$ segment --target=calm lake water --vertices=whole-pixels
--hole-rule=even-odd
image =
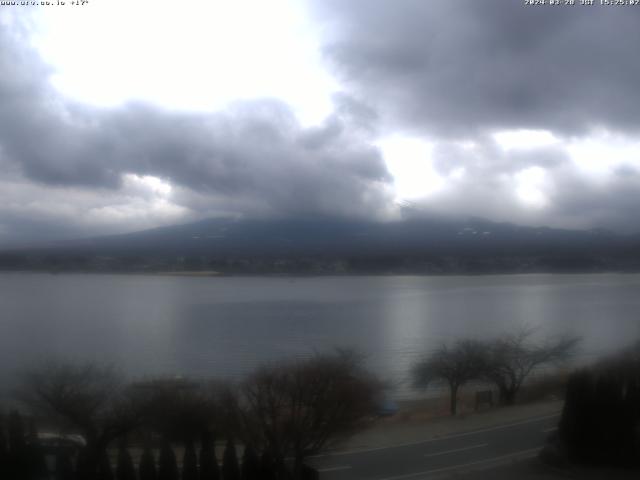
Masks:
[[[409,395],[408,372],[414,362],[442,342],[463,337],[489,338],[521,325],[539,326],[541,335],[577,334],[583,336],[582,353],[583,359],[609,352],[640,338],[640,275],[633,274],[410,277],[405,276],[286,278],[244,277],[181,277],[130,275],[0,273],[0,379],[6,382],[13,373],[30,363],[55,356],[115,363],[132,375],[178,374],[200,376],[239,377],[262,362],[291,357],[302,357],[334,347],[354,347],[367,355],[369,367],[394,383],[400,396]]]

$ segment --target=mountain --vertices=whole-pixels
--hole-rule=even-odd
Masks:
[[[454,273],[517,271],[559,271],[640,270],[640,237],[625,236],[602,230],[566,230],[543,227],[526,227],[471,217],[463,221],[437,218],[418,218],[392,222],[359,221],[331,218],[318,219],[286,219],[264,220],[213,219],[127,234],[72,241],[45,248],[7,251],[0,254],[0,268],[11,269],[24,268],[74,270],[216,270],[228,273]]]

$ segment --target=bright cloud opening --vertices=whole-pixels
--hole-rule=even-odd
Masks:
[[[173,188],[170,183],[160,178],[149,175],[140,175],[130,173],[123,175],[123,182],[121,190],[114,194],[112,200],[106,204],[95,206],[87,211],[86,221],[107,224],[115,224],[133,221],[144,223],[153,226],[169,221],[174,221],[187,214],[189,210],[172,202]]]
[[[548,199],[544,192],[544,188],[546,184],[547,178],[545,170],[540,167],[533,167],[520,171],[515,175],[516,185],[516,195],[523,204],[529,207],[536,208],[544,208],[548,203]]]
[[[611,175],[618,169],[622,167],[631,167],[640,170],[640,142],[606,132],[602,132],[593,136],[572,141],[566,147],[572,160],[581,172],[585,174],[593,181],[597,183],[606,183],[611,179]]]
[[[378,141],[377,145],[382,151],[387,167],[394,178],[394,184],[398,201],[422,198],[438,190],[444,185],[444,181],[432,166],[431,157],[433,145],[421,139],[401,136],[393,136]]]
[[[505,150],[511,150],[534,149],[558,144],[561,141],[548,130],[535,130],[520,129],[516,130],[508,130],[494,133],[493,138],[499,146]]]
[[[148,193],[161,197],[168,197],[172,191],[172,187],[170,183],[157,177],[148,175],[125,174],[123,178],[126,190]]]
[[[56,69],[53,84],[66,95],[86,103],[99,106],[115,106],[132,99],[148,101],[168,108],[194,110],[220,110],[233,101],[265,97],[279,98],[291,105],[304,124],[319,124],[332,110],[331,95],[337,88],[333,79],[320,66],[318,41],[300,4],[292,0],[275,0],[268,2],[257,0],[183,0],[179,2],[162,0],[110,0],[91,2],[83,7],[42,9],[39,19],[40,31],[35,43],[44,57]]]

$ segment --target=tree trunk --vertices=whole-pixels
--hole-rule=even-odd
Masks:
[[[88,441],[86,446],[83,448],[78,457],[76,469],[77,475],[80,478],[88,480],[94,480],[97,478],[98,468],[101,458],[101,445]]]
[[[512,405],[515,403],[516,395],[516,389],[512,389],[507,391],[505,398],[505,404],[508,405]]]
[[[499,389],[500,400],[500,404],[509,406],[515,404],[516,390],[505,386]]]
[[[294,463],[293,467],[292,476],[293,480],[301,480],[302,476],[303,457],[302,455],[297,453],[294,458]]]
[[[457,385],[451,384],[450,387],[450,415],[455,416],[457,412],[457,394],[459,386]]]
[[[290,473],[287,468],[285,458],[280,454],[274,454],[273,459],[274,463],[273,464],[275,472],[275,476],[278,480],[282,480],[290,478]]]

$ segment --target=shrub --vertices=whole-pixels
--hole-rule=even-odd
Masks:
[[[8,478],[8,468],[9,456],[4,429],[4,418],[0,415],[0,478]]]
[[[219,480],[220,476],[219,469],[215,452],[215,442],[211,434],[206,430],[202,435],[200,455],[200,480]]]
[[[121,445],[118,452],[118,458],[116,472],[116,480],[136,480],[135,470],[132,458],[125,446]]]
[[[73,468],[71,460],[69,453],[64,451],[60,452],[56,455],[56,461],[55,480],[74,480],[75,474],[74,476]]]
[[[182,480],[198,480],[198,474],[197,459],[194,445],[192,441],[188,441],[185,447],[183,461]]]
[[[572,374],[568,380],[566,399],[559,428],[560,439],[566,446],[570,459],[580,462],[607,465],[639,466],[640,460],[640,363],[637,349],[631,349],[623,354],[605,361],[590,369],[584,369]]]
[[[231,439],[229,439],[224,450],[222,471],[223,475],[223,480],[240,480],[240,472],[235,445]]]
[[[140,458],[139,471],[139,476],[140,480],[156,480],[157,474],[155,460],[153,453],[149,447],[146,445]]]
[[[261,478],[260,473],[260,460],[254,448],[250,444],[246,446],[244,451],[242,463],[242,480],[258,480]]]
[[[162,446],[159,457],[158,480],[179,480],[179,474],[175,455],[168,441],[164,441]]]
[[[98,471],[98,480],[114,480],[114,474],[112,468],[110,459],[108,454],[106,450],[103,450],[99,464]]]

